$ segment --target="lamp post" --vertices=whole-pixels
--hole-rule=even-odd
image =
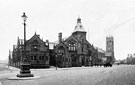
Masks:
[[[31,74],[30,67],[30,63],[28,62],[28,58],[26,56],[26,21],[28,17],[24,14],[26,13],[23,13],[23,16],[20,16],[23,18],[24,24],[23,22],[24,28],[24,43],[23,56],[22,54],[23,58],[21,60],[21,64],[20,68],[21,66],[20,70],[20,74],[17,74],[17,77],[32,77],[35,75]]]
[[[57,53],[56,55],[56,71],[57,69]]]

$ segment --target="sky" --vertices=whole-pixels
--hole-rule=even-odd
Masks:
[[[106,50],[106,36],[112,35],[114,38],[114,50],[115,58],[118,59],[124,59],[126,58],[128,54],[132,54],[135,53],[135,4],[135,0],[0,0],[0,60],[3,60],[8,59],[9,52],[9,48],[12,52],[13,46],[17,44],[17,37],[19,36],[20,39],[23,39],[23,20],[21,17],[24,11],[28,17],[27,21],[26,22],[27,25],[26,30],[26,38],[27,40],[31,38],[35,33],[40,34],[40,38],[44,40],[44,41],[47,39],[51,42],[59,40],[58,39],[58,32],[62,32],[63,37],[67,37],[70,36],[74,29],[77,22],[77,18],[80,17],[82,20],[82,24],[84,28],[87,32],[87,40],[92,44],[95,46],[103,49]]]

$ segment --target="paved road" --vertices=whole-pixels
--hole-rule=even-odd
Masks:
[[[5,76],[1,79],[3,85],[135,85],[135,66],[127,65],[118,65],[120,66],[115,66],[106,68],[102,67],[91,67],[73,68],[66,68],[55,70],[55,68],[51,69],[36,69],[38,70],[32,69],[32,73],[36,76],[40,76],[40,79],[30,80],[8,80],[7,77],[14,76],[16,76],[15,71],[14,74],[12,72],[11,75]]]
[[[1,81],[0,80],[0,85],[2,85]]]

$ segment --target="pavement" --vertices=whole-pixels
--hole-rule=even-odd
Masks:
[[[0,85],[2,85],[1,81],[0,80]]]
[[[106,68],[102,67],[83,67],[65,68],[58,68],[58,70],[55,69],[57,68],[43,69],[31,69],[32,74],[34,74],[34,76],[38,76],[40,78],[35,79],[21,80],[9,80],[8,78],[14,77],[19,73],[19,69],[17,69],[13,67],[9,67],[12,71],[12,72],[7,74],[0,77],[0,81],[2,82],[2,85],[135,85],[135,66],[133,65],[121,65],[117,66],[117,65],[115,66]]]
[[[15,76],[13,77],[9,77],[8,80],[30,80],[39,79],[40,77],[40,76],[28,77],[21,77],[23,78]]]

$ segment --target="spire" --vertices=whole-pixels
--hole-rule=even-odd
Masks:
[[[73,33],[76,32],[86,32],[84,29],[83,25],[82,27],[81,18],[79,16],[77,20],[77,25],[76,25],[74,30]]]
[[[35,34],[36,36],[36,32],[35,30]]]

